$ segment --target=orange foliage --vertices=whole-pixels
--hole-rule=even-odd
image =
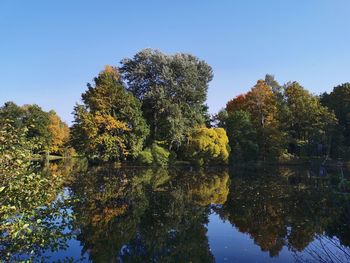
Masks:
[[[50,151],[54,153],[61,153],[65,143],[68,141],[69,137],[69,128],[67,124],[62,121],[58,115],[54,112],[50,112],[49,119],[50,117],[50,124],[48,127],[49,131],[51,135],[51,146]]]

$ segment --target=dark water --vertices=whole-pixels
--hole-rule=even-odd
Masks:
[[[175,169],[117,168],[108,166],[98,167],[67,167],[55,164],[53,172],[65,171],[59,176],[66,176],[66,182],[58,192],[59,199],[67,205],[59,208],[63,216],[56,218],[54,224],[62,226],[47,232],[46,240],[55,239],[42,246],[34,243],[31,252],[18,249],[16,258],[31,258],[35,261],[58,262],[72,261],[115,262],[350,262],[350,197],[347,189],[341,186],[347,175],[339,169],[283,167],[237,170],[215,168],[197,171],[189,168]],[[64,233],[64,237],[56,237],[57,231]],[[14,258],[17,252],[12,250]]]

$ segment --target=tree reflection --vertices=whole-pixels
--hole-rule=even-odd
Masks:
[[[294,252],[301,252],[318,236],[322,236],[325,231],[331,236],[338,236],[345,243],[348,236],[349,227],[348,223],[349,217],[348,202],[339,199],[331,188],[329,179],[310,176],[309,171],[295,170],[288,168],[277,168],[279,169],[265,171],[235,172],[232,177],[230,192],[227,202],[222,206],[215,209],[220,215],[222,219],[227,220],[241,232],[248,233],[257,245],[264,251],[268,251],[271,256],[277,256],[285,245]]]
[[[76,218],[75,227],[81,229],[78,238],[84,247],[84,251],[88,252],[91,260],[95,262],[114,262],[118,261],[127,262],[210,262],[214,259],[210,251],[206,234],[207,230],[205,226],[208,222],[209,205],[213,203],[224,203],[227,197],[229,186],[229,177],[227,173],[209,172],[194,172],[159,169],[135,169],[131,168],[115,169],[111,167],[98,167],[77,175],[72,187],[75,196],[80,200],[74,208]]]

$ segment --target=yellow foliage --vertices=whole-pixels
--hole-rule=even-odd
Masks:
[[[204,206],[212,204],[223,204],[226,202],[229,191],[229,176],[227,172],[223,172],[225,173],[221,176],[215,175],[212,177],[206,178],[200,182],[196,181],[193,188],[189,190],[189,195],[195,203]]]
[[[50,117],[50,124],[48,127],[48,129],[52,137],[51,142],[51,146],[50,151],[55,153],[59,153],[62,149],[69,138],[69,128],[67,124],[63,122],[57,114],[53,112],[50,112],[49,119]]]
[[[228,161],[229,153],[228,138],[226,132],[223,128],[212,128],[200,127],[195,129],[189,139],[189,150],[191,157],[197,160],[201,159],[204,163],[217,162],[221,162],[225,163]]]
[[[98,113],[94,116],[95,122],[98,128],[103,130],[106,131],[112,131],[116,130],[125,131],[129,131],[131,130],[127,125],[126,123],[118,120],[114,118],[110,115],[103,115],[99,113]]]
[[[119,80],[120,78],[119,72],[118,72],[117,68],[109,65],[106,65],[104,69],[105,70],[100,73],[102,74],[106,74],[114,77],[116,79],[114,80]]]

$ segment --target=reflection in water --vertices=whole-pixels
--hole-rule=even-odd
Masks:
[[[209,204],[215,201],[224,202],[228,191],[228,174],[224,172],[220,174],[189,173],[185,171],[172,171],[161,169],[152,170],[128,169],[117,170],[109,167],[98,167],[77,176],[76,184],[72,184],[73,191],[80,201],[74,209],[77,220],[76,225],[81,231],[78,238],[82,243],[84,248],[90,255],[90,259],[96,262],[111,262],[119,260],[125,262],[150,262],[154,261],[165,262],[169,261],[184,262],[211,262],[213,259],[209,249],[205,225],[208,221]]]
[[[80,254],[94,262],[212,262],[219,259],[219,255],[214,253],[208,242],[208,220],[211,213],[217,213],[223,221],[227,221],[243,234],[248,234],[255,244],[261,248],[262,253],[268,252],[271,257],[277,257],[284,248],[295,261],[302,262],[349,262],[350,240],[350,196],[339,187],[339,176],[333,173],[319,176],[318,169],[275,168],[266,170],[234,171],[230,173],[224,169],[211,169],[195,171],[186,168],[176,169],[145,169],[137,167],[116,168],[111,166],[88,167],[73,162],[69,164],[55,164],[43,171],[54,178],[64,178],[64,185],[54,188],[56,196],[62,193],[62,186],[66,187],[70,195],[59,210],[62,219],[62,211],[66,211],[64,219],[56,230],[48,223],[47,233],[66,233],[68,238],[59,238],[61,246],[55,250],[67,248],[68,255],[71,248],[66,240],[74,234],[74,238],[80,242],[81,248]],[[55,240],[51,235],[42,235],[43,240]],[[54,248],[51,241],[40,249]],[[243,255],[238,255],[239,261],[244,261]],[[22,254],[30,251],[17,250]]]
[[[293,170],[284,168],[282,169],[240,174],[236,173],[231,182],[230,194],[226,203],[215,210],[223,219],[227,220],[242,233],[248,233],[262,251],[268,251],[272,257],[277,256],[284,246],[297,254],[305,249],[314,239],[320,240],[324,233],[328,234],[327,238],[332,237],[339,238],[344,245],[348,245],[350,216],[349,211],[349,197],[335,192],[330,189],[331,185],[328,178],[311,177],[301,173],[310,171]],[[344,248],[347,254],[350,251]],[[298,255],[299,259],[303,257]],[[274,176],[277,174],[282,176]]]

